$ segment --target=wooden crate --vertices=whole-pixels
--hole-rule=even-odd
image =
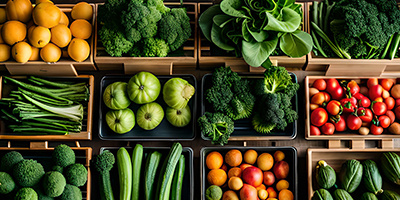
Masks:
[[[34,142],[30,143],[30,147],[12,147],[9,141],[7,147],[0,147],[0,158],[8,152],[13,151],[17,151],[22,154],[25,159],[36,159],[40,162],[44,162],[48,163],[51,162],[52,157],[52,153],[54,148],[48,146],[48,142]],[[80,187],[82,194],[82,200],[91,200],[91,180],[90,161],[92,158],[92,147],[81,147],[77,141],[77,147],[70,147],[74,152],[76,156],[76,162],[84,165],[87,169],[88,173],[87,182],[84,186]]]
[[[127,74],[133,74],[142,71],[149,71],[155,74],[162,75],[171,75],[174,68],[183,68],[187,70],[195,70],[197,63],[197,27],[198,15],[196,11],[197,9],[197,3],[183,3],[183,6],[187,9],[187,13],[189,17],[192,30],[192,36],[183,44],[184,56],[178,57],[112,57],[107,54],[103,46],[97,33],[101,26],[96,22],[95,30],[94,55],[94,59],[99,70],[116,70],[123,71]],[[165,3],[166,6],[172,7],[176,7],[180,6],[180,3]],[[96,4],[97,7],[102,4]]]
[[[233,71],[240,72],[262,72],[266,70],[261,67],[251,67],[245,62],[243,58],[232,57],[226,56],[215,56],[211,55],[211,42],[206,39],[203,34],[199,27],[197,37],[198,35],[198,61],[200,69],[210,70],[217,67],[226,66],[230,66]],[[275,65],[283,66],[289,68],[301,68],[305,65],[306,61],[306,56],[298,58],[291,58],[287,56],[270,56],[271,62]],[[214,4],[212,3],[198,3],[198,14],[199,16],[208,8]],[[302,4],[303,12],[303,22],[306,18],[306,13],[304,9],[304,3],[298,3]],[[305,28],[303,25],[303,31]]]
[[[357,74],[359,76],[380,76],[384,72],[388,72],[399,71],[400,67],[400,58],[396,58],[392,60],[388,59],[352,59],[330,58],[325,58],[320,56],[316,56],[312,50],[307,56],[307,64],[305,68],[306,71],[326,71],[326,75],[329,76],[353,75]],[[312,3],[308,2],[309,3],[305,3],[305,9],[307,13],[305,22],[306,30],[309,34],[311,32],[311,28],[309,16],[309,9]]]
[[[366,135],[361,135],[356,131],[335,132],[333,135],[324,135],[322,134],[318,136],[314,135],[310,135],[310,123],[311,125],[310,118],[311,113],[310,109],[310,101],[309,88],[311,87],[315,80],[320,79],[328,79],[332,78],[350,80],[355,80],[358,84],[362,80],[368,79],[372,77],[347,77],[341,76],[343,77],[321,76],[306,76],[304,81],[305,85],[305,100],[306,104],[305,111],[306,109],[305,120],[305,138],[308,140],[337,140],[335,141],[345,140],[391,140],[394,138],[400,138],[400,135],[397,135],[388,133],[384,133],[380,135],[374,135],[370,134]],[[392,79],[396,83],[400,83],[400,78],[386,77]],[[381,77],[377,77],[378,79],[382,79]]]
[[[69,58],[61,58],[58,62],[54,63],[47,63],[43,61],[29,61],[26,63],[19,63],[15,61],[11,58],[5,62],[0,62],[0,70],[5,69],[12,75],[29,75],[52,76],[68,76],[66,75],[74,76],[78,75],[77,71],[95,71],[96,69],[94,62],[94,50],[93,46],[95,33],[94,32],[95,21],[96,13],[96,8],[95,4],[90,4],[93,8],[93,17],[91,21],[92,27],[92,35],[87,41],[90,47],[90,55],[85,61],[81,62],[77,62]],[[56,4],[68,17],[71,24],[73,20],[70,15],[71,10],[75,4]],[[1,4],[0,7],[5,7],[5,4]],[[63,50],[67,50],[67,48],[63,48]]]
[[[6,132],[6,128],[4,122],[0,120],[0,139],[9,140],[24,140],[29,141],[34,140],[57,141],[69,141],[88,140],[92,140],[92,116],[93,112],[94,94],[94,75],[80,75],[75,78],[82,78],[87,79],[89,85],[89,89],[90,95],[89,100],[87,104],[87,113],[86,118],[87,124],[83,124],[83,126],[86,126],[86,130],[83,130],[79,133],[71,133],[68,135],[20,135]],[[0,76],[0,99],[8,92],[4,90],[3,81],[3,77]],[[26,78],[25,76],[12,77],[20,79]],[[51,77],[54,78],[67,78],[65,77]],[[67,77],[70,78],[72,77]]]

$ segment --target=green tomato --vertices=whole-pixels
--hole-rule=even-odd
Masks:
[[[180,110],[169,107],[166,110],[166,117],[167,119],[173,126],[178,127],[183,127],[189,124],[191,120],[191,111],[189,106],[188,104],[185,108],[181,109]]]
[[[106,106],[111,109],[115,110],[119,110],[127,108],[130,104],[131,102],[127,94],[127,83],[125,82],[115,82],[107,86],[103,94],[103,100]]]
[[[152,74],[153,73],[145,72],[140,72],[136,74],[129,80],[127,89],[130,100],[137,104],[144,104],[152,102],[156,100],[159,95],[161,90],[161,86],[160,82],[157,77]]]
[[[121,110],[112,110],[107,112],[106,115],[106,120],[107,124],[115,133],[122,134],[129,132],[135,125],[135,116],[132,110],[128,108]]]
[[[143,105],[138,109],[137,114],[137,124],[142,128],[146,130],[151,130],[157,127],[162,121],[164,117],[164,113],[163,109],[158,103],[154,102],[151,103]]]
[[[181,78],[172,78],[165,83],[163,90],[163,97],[165,102],[168,106],[173,108],[176,109],[181,109],[185,108],[188,102],[195,92],[195,88],[185,80]]]

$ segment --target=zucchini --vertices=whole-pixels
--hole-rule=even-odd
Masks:
[[[335,185],[336,179],[336,174],[332,167],[327,164],[324,160],[320,160],[317,165],[316,168],[316,179],[318,184],[321,188],[328,189]]]
[[[383,200],[400,200],[400,195],[397,193],[393,191],[388,190],[384,190],[384,192],[380,195],[380,199]]]
[[[367,160],[363,162],[363,181],[364,185],[368,191],[376,195],[380,194],[383,192],[382,187],[382,178],[379,172],[377,164],[373,161],[371,160]]]
[[[185,159],[184,155],[181,155],[179,159],[178,164],[175,171],[172,185],[171,194],[171,200],[181,200],[182,186],[185,173]]]
[[[400,157],[398,154],[391,152],[387,152],[386,154],[385,152],[381,158],[382,169],[384,176],[392,182],[398,185],[400,185]]]
[[[154,151],[154,152],[149,155],[148,155],[145,168],[144,180],[145,186],[144,184],[145,196],[145,200],[153,200],[155,195],[155,181],[156,173],[158,169],[159,164],[162,156],[162,154],[157,151]]]
[[[180,143],[174,143],[171,148],[170,152],[165,160],[161,169],[160,174],[158,181],[156,200],[169,200],[171,187],[174,173],[175,169],[181,155],[182,151],[182,147]]]
[[[366,192],[362,194],[364,195],[361,196],[361,200],[378,200],[378,199],[375,194],[374,194],[370,192]]]
[[[341,189],[336,189],[333,194],[333,196],[334,200],[353,200],[353,199],[349,193],[345,190]]]
[[[131,199],[132,185],[132,168],[131,159],[129,154],[127,150],[123,147],[122,147],[118,150],[117,155],[117,162],[119,175],[120,193],[120,200],[129,200]]]
[[[139,194],[140,178],[142,162],[143,154],[143,146],[139,144],[137,144],[134,149],[132,155],[132,169],[134,173],[132,175],[132,200],[139,200]]]
[[[321,189],[323,188],[316,190],[313,195],[312,200],[333,200],[333,198],[329,192],[325,189]]]
[[[360,162],[356,160],[352,159],[354,160],[347,160],[342,166],[339,175],[339,179],[341,183],[342,188],[348,192],[351,193],[355,191],[357,189],[361,182],[363,173],[363,168]]]

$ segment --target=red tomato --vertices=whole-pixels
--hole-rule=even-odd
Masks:
[[[387,107],[385,103],[381,102],[373,102],[372,105],[372,111],[374,114],[379,116],[385,114],[387,110]]]
[[[379,97],[373,100],[376,102],[383,102],[383,98],[381,97]]]
[[[395,99],[395,104],[396,108],[398,106],[400,106],[400,97],[399,99]]]
[[[367,122],[368,123],[372,121],[373,115],[371,110],[367,108],[358,108],[357,113],[357,114],[359,117],[363,122]]]
[[[400,119],[400,106],[396,107],[394,112],[397,119]]]
[[[340,102],[336,100],[333,100],[329,102],[326,107],[327,112],[332,115],[337,115],[341,113],[343,109],[343,107],[342,107]]]
[[[362,124],[362,120],[358,117],[354,115],[352,115],[352,114],[348,116],[346,121],[347,123],[348,128],[351,130],[358,130],[361,126]]]
[[[383,130],[383,128],[375,125],[373,123],[370,128],[371,133],[374,135],[378,135],[382,134]]]
[[[321,135],[321,133],[318,127],[311,125],[310,128],[310,135]]]
[[[353,95],[354,95],[360,92],[360,88],[358,84],[353,80],[351,80],[347,85],[348,89],[352,96]]]
[[[343,112],[351,113],[354,112],[355,108],[356,108],[357,100],[353,97],[349,98],[345,98],[340,100],[340,102],[343,108]]]
[[[323,108],[316,108],[311,114],[311,124],[315,126],[319,127],[326,123],[328,119],[328,115],[325,109]]]
[[[357,93],[352,96],[354,97],[358,100],[363,99],[361,98],[366,97],[364,95],[360,93]]]
[[[389,110],[386,112],[386,114],[390,119],[390,124],[391,124],[395,121],[396,117],[393,111]]]
[[[369,88],[369,95],[370,99],[374,100],[379,97],[381,97],[383,90],[381,86],[379,85],[374,85],[370,87]]]
[[[378,85],[378,79],[376,78],[369,78],[367,82],[367,87],[370,88],[372,87],[370,86]]]
[[[323,105],[327,103],[325,102],[328,102],[328,99],[327,101],[326,96],[324,92],[320,92],[312,96],[311,100],[311,104]]]
[[[335,130],[335,126],[331,123],[327,122],[329,123],[325,123],[321,128],[321,131],[322,133],[327,135],[331,135],[333,134]]]
[[[371,104],[371,102],[369,98],[365,97],[364,97],[360,99],[358,103],[359,106],[362,107],[366,107],[366,108],[370,106]]]
[[[327,86],[326,81],[323,79],[318,79],[316,80],[315,80],[312,86],[315,88],[316,88],[321,91],[321,90],[325,90]]]
[[[382,128],[386,128],[390,126],[391,122],[390,118],[388,116],[384,115],[381,116],[377,119],[379,119],[379,123]]]
[[[386,90],[389,91],[392,87],[394,84],[393,80],[389,79],[383,79],[379,82],[381,82],[381,86]]]
[[[339,132],[345,131],[347,129],[345,119],[344,117],[339,115],[338,118],[331,118],[331,120],[335,127],[335,130]]]
[[[395,101],[393,97],[389,97],[385,99],[384,102],[387,106],[388,111],[389,110],[392,110],[393,109],[395,105]]]
[[[344,93],[343,89],[339,83],[336,79],[329,79],[327,82],[327,84],[326,91],[331,95],[332,99],[339,100],[343,98],[344,97]]]

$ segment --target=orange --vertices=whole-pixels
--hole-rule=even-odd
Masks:
[[[80,19],[91,20],[93,16],[93,10],[92,6],[85,2],[81,2],[77,4],[72,8],[71,15],[71,17],[74,19]]]
[[[34,47],[30,47],[32,48],[32,54],[30,58],[29,57],[29,61],[36,61],[40,60],[39,52],[39,48]]]
[[[258,154],[257,153],[255,150],[249,149],[251,150],[247,150],[244,155],[244,161],[249,164],[253,165],[256,162]]]
[[[52,28],[51,29],[51,42],[55,44],[59,47],[61,48],[65,47],[70,43],[71,39],[72,38],[70,29],[65,25],[63,24],[58,24],[58,25]]]
[[[63,24],[68,26],[69,24],[69,19],[65,13],[61,11],[61,15],[60,19],[59,24]]]
[[[227,176],[225,171],[221,169],[213,169],[208,173],[207,177],[208,183],[211,185],[215,185],[220,186],[224,185],[227,179]]]
[[[84,40],[82,39],[74,38],[70,43],[68,47],[68,55],[74,60],[78,62],[81,62],[87,59],[90,53],[90,47],[88,43]]]
[[[10,48],[11,50],[10,46],[9,46],[6,44],[0,44],[0,62],[2,62],[7,61],[10,57]]]
[[[209,169],[220,169],[223,164],[223,158],[221,154],[219,152],[215,151],[210,153],[209,153],[206,158],[206,164],[208,168]]]
[[[20,42],[16,44],[12,47],[12,53],[11,51],[12,56],[16,62],[24,63],[28,61],[32,54],[32,49],[30,45],[28,43],[24,42]]]
[[[38,48],[41,48],[45,46],[50,42],[51,34],[49,29],[41,26],[36,26],[38,27],[32,26],[28,31],[28,38],[31,45]]]
[[[228,152],[225,156],[225,161],[229,166],[234,167],[239,166],[242,162],[242,153],[238,150],[236,149],[235,149],[228,151]]]
[[[32,13],[33,19],[35,23],[35,24],[46,27],[47,28],[51,28],[59,24],[59,23],[61,16],[61,12],[59,8],[52,3],[50,2],[43,2],[35,6]]]
[[[279,150],[274,153],[274,158],[275,162],[281,161],[284,160],[285,156],[285,155],[281,150],[280,152]]]
[[[48,44],[40,50],[40,57],[41,57],[43,61],[51,63],[57,62],[60,59],[61,55],[61,49],[52,43],[50,43]]]
[[[232,190],[236,191],[240,190],[243,186],[243,182],[241,178],[237,177],[231,177],[228,182],[228,187]]]
[[[258,157],[257,161],[257,165],[262,171],[266,171],[270,170],[273,166],[274,162],[272,155],[268,153],[263,153]]]
[[[31,19],[32,15],[32,10],[33,8],[31,3],[30,0],[9,0],[6,5],[6,11],[7,19],[10,20],[16,20],[26,23]]]
[[[6,12],[5,8],[0,8],[0,24],[1,24],[7,21]]]
[[[283,190],[284,189],[288,189],[289,187],[289,182],[283,179],[279,181],[276,185],[276,189],[279,191]]]
[[[294,199],[294,195],[293,194],[290,190],[284,189],[279,192],[279,196],[278,199],[281,200],[292,200]]]
[[[276,192],[273,187],[268,187],[267,190],[269,198],[277,198],[278,196]]]
[[[231,168],[228,172],[228,178],[235,177],[241,177],[241,174],[242,170],[238,167],[235,167]]]
[[[78,19],[74,21],[73,21],[71,25],[70,26],[71,32],[74,37],[82,39],[86,39],[90,38],[90,37],[92,33],[92,25],[87,21],[82,19]]]
[[[26,25],[19,21],[12,20],[14,21],[7,21],[3,26],[1,30],[2,38],[4,41],[6,43],[12,46],[13,45],[18,42],[22,41],[25,39],[27,30],[26,29]]]
[[[268,195],[268,193],[265,189],[261,189],[259,190],[258,191],[258,197],[262,200],[263,200],[267,199]]]

